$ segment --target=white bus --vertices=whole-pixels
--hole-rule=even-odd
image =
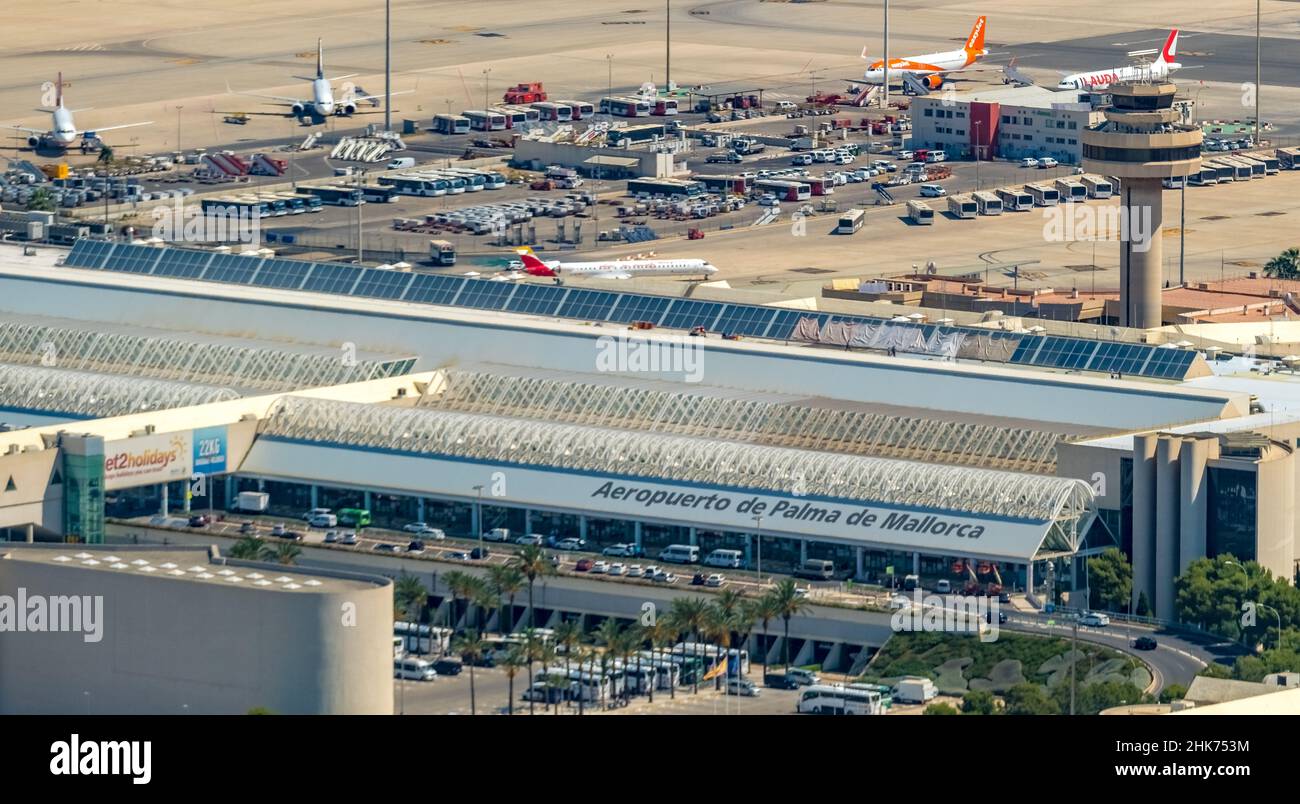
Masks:
[[[474,110],[463,111],[462,116],[469,120],[471,129],[475,131],[501,131],[507,129],[507,119],[502,113],[494,111]]]
[[[1028,211],[1034,207],[1034,199],[1030,194],[1020,189],[1003,188],[996,190],[996,194],[1003,203],[1003,209],[1009,211]]]
[[[1055,187],[1058,191],[1060,200],[1064,202],[1078,202],[1085,201],[1088,197],[1088,192],[1087,188],[1083,183],[1071,178],[1060,178],[1055,180]]]
[[[882,713],[882,704],[880,692],[852,688],[842,685],[813,685],[803,690],[800,695],[796,711],[805,714],[877,715]]]
[[[438,197],[446,195],[449,190],[448,183],[430,174],[421,173],[419,174],[402,174],[391,176],[379,176],[377,180],[380,185],[391,187],[397,194],[424,197]]]
[[[708,555],[704,559],[702,563],[707,566],[733,569],[737,569],[741,568],[744,560],[742,551],[731,549],[715,549]]]
[[[532,103],[531,107],[539,112],[541,120],[549,122],[570,122],[573,118],[573,107],[568,103],[545,101]]]
[[[470,120],[464,116],[448,114],[438,114],[433,119],[433,125],[434,129],[437,133],[450,135],[455,134],[468,134],[470,130]]]
[[[1027,184],[1024,189],[1032,198],[1035,205],[1041,207],[1054,206],[1058,205],[1060,198],[1060,194],[1055,188],[1045,184]]]
[[[974,198],[968,195],[957,195],[948,197],[948,209],[949,213],[959,219],[974,219],[978,213],[978,206]]]
[[[1003,204],[999,196],[994,193],[986,191],[977,191],[973,195],[979,214],[990,216],[1000,215],[1003,210]]]
[[[667,547],[658,554],[658,560],[672,563],[693,564],[699,562],[700,551],[698,546],[692,545],[673,544]]]
[[[913,200],[907,202],[906,206],[908,219],[918,225],[933,225],[934,213],[932,208],[924,202]]]
[[[1103,199],[1111,197],[1114,193],[1114,189],[1110,182],[1101,176],[1089,175],[1085,175],[1079,179],[1086,189],[1089,198],[1098,199]]]
[[[862,229],[865,221],[865,214],[864,210],[858,209],[853,209],[846,212],[840,216],[836,230],[837,234],[846,234],[851,235]]]

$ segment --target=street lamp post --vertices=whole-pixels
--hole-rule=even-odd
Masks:
[[[475,528],[477,529],[480,552],[480,557],[482,557],[484,547],[483,534],[482,509],[482,496],[483,484],[473,486],[473,490],[477,493],[474,520]]]
[[[484,82],[484,111],[486,112],[489,107],[489,79],[491,71],[491,68],[487,68],[483,70]]]

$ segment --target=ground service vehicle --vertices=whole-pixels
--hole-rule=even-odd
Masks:
[[[866,715],[882,714],[881,693],[867,690],[852,689],[843,685],[814,685],[801,692],[797,706],[798,713],[825,714]]]

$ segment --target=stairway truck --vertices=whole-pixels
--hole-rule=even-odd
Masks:
[[[269,507],[269,494],[265,492],[242,491],[238,493],[237,504],[238,510],[242,512],[253,513],[263,513],[267,511]]]

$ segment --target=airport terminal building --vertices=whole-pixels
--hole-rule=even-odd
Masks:
[[[942,149],[955,158],[1011,159],[1051,157],[1063,164],[1078,165],[1082,163],[1082,132],[1102,120],[1101,113],[1093,110],[1091,103],[1073,101],[1070,93],[1055,92],[1039,86],[1009,86],[999,88],[952,94],[937,93],[912,99],[913,147]]]
[[[1040,595],[1087,586],[1081,557],[1118,544],[1133,557],[1137,582],[1160,616],[1170,616],[1172,577],[1194,557],[1231,552],[1289,578],[1295,573],[1295,483],[1289,382],[1253,382],[1246,369],[1185,349],[988,329],[912,324],[787,308],[285,260],[84,241],[72,250],[0,253],[0,306],[23,305],[0,329],[0,361],[25,379],[4,396],[2,417],[27,427],[0,434],[0,458],[13,486],[0,495],[0,525],[13,538],[103,540],[104,518],[232,506],[240,490],[266,491],[273,513],[292,518],[313,507],[362,508],[383,528],[420,520],[459,536],[499,527],[602,545],[636,541],[651,555],[673,543],[742,551],[749,565],[780,573],[808,559],[832,560],[839,576],[878,582],[890,573],[952,578],[956,563],[996,566],[1007,584]],[[685,336],[693,328],[744,335],[744,340]],[[1252,415],[1255,385],[1270,415]],[[113,382],[123,372],[139,379],[129,390]]]

